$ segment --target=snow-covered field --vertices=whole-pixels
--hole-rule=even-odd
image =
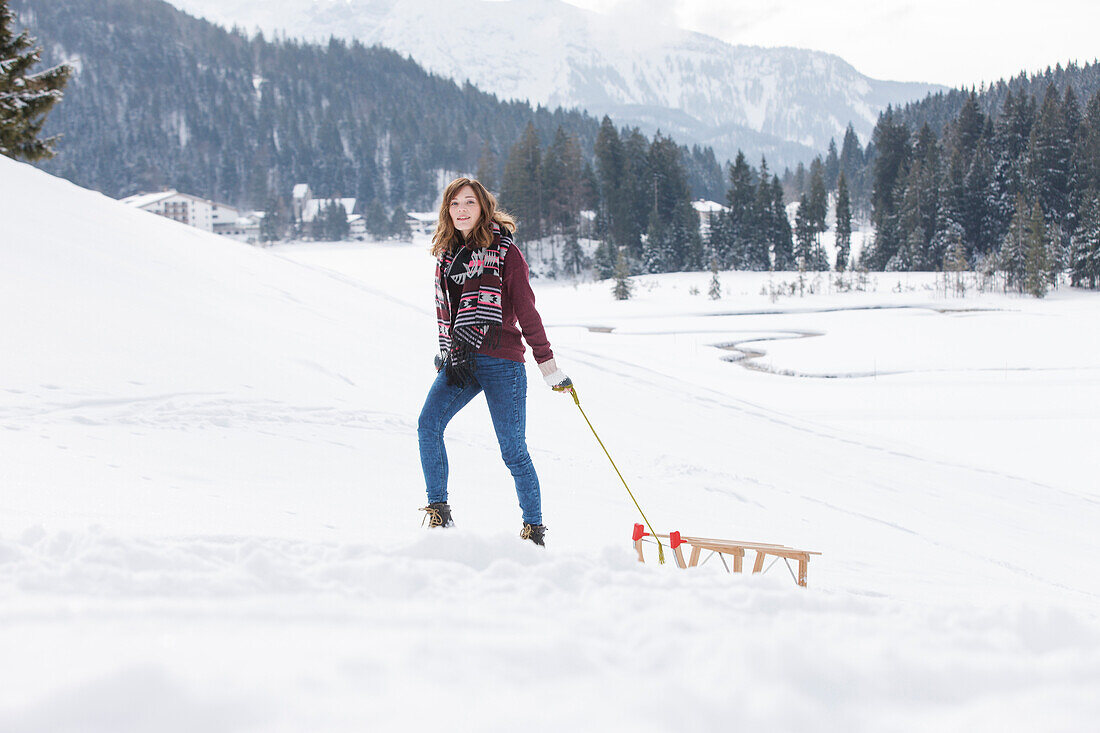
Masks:
[[[301,731],[422,730],[1083,731],[1100,715],[1100,496],[1095,439],[1100,421],[1100,296],[1061,289],[1042,301],[998,294],[945,297],[930,275],[876,275],[862,292],[839,292],[823,280],[814,295],[771,298],[761,292],[796,276],[723,272],[723,299],[707,300],[709,273],[637,278],[635,299],[615,303],[607,283],[536,283],[536,293],[558,360],[576,382],[583,405],[658,530],[782,543],[823,552],[809,564],[809,588],[797,588],[781,562],[762,575],[727,575],[715,560],[693,571],[636,562],[629,535],[637,513],[570,399],[547,390],[531,365],[528,439],[542,482],[549,548],[522,543],[515,497],[481,400],[460,414],[449,430],[455,530],[430,532],[419,525],[424,496],[414,433],[420,405],[435,370],[430,260],[423,241],[405,245],[300,244],[257,250],[132,210],[0,156],[0,658],[0,731]],[[731,344],[760,355],[738,365]]]

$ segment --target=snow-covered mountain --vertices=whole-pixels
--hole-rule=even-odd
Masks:
[[[219,23],[321,41],[333,36],[386,46],[408,55],[429,70],[507,98],[526,99],[535,104],[584,108],[594,115],[610,114],[619,124],[637,125],[650,134],[658,128],[682,142],[712,145],[720,158],[732,157],[740,147],[755,157],[765,153],[773,163],[792,163],[824,150],[832,136],[839,141],[849,121],[865,142],[881,109],[888,104],[920,99],[937,85],[872,80],[835,55],[800,49],[732,45],[709,36],[660,25],[662,18],[613,16],[583,10],[559,0],[458,0],[446,4],[444,13],[438,0],[316,0],[293,3],[258,0],[169,0],[178,7]]]

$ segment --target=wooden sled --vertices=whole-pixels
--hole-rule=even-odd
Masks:
[[[703,563],[716,553],[729,573],[730,569],[725,559],[726,554],[731,556],[733,561],[733,572],[741,573],[746,550],[756,552],[752,573],[765,572],[764,565],[765,558],[770,555],[776,558],[772,563],[782,558],[794,577],[789,561],[794,560],[798,562],[798,572],[795,581],[799,586],[806,587],[808,567],[810,555],[818,555],[822,553],[796,549],[784,545],[682,536],[680,532],[676,531],[668,534],[657,534],[656,537],[667,539],[675,557],[677,565],[683,569],[699,566],[699,560],[702,550],[711,551]],[[646,531],[643,524],[634,524],[633,538],[639,562],[644,562],[643,547],[643,538],[651,535]],[[681,547],[685,544],[691,546],[690,560],[685,561]]]

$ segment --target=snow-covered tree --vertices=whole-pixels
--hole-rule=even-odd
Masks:
[[[1069,208],[1068,180],[1070,163],[1071,146],[1061,99],[1057,90],[1052,83],[1047,89],[1036,124],[1032,128],[1027,155],[1027,171],[1030,187],[1047,217],[1047,222],[1060,224],[1065,221]]]
[[[839,272],[845,271],[848,267],[850,257],[851,245],[852,219],[850,196],[846,176],[842,171],[838,177],[837,190],[837,201],[835,215],[836,222],[835,226],[836,240],[836,258],[835,269]]]
[[[999,258],[1001,268],[1005,273],[1006,285],[1019,289],[1022,293],[1027,264],[1028,242],[1028,230],[1030,218],[1030,212],[1022,193],[1017,195],[1015,211],[1006,235],[1002,243]]]
[[[32,70],[40,61],[41,49],[35,46],[36,41],[24,30],[16,34],[13,27],[15,19],[6,0],[0,0],[0,154],[31,161],[53,157],[58,137],[40,138],[47,114],[62,97],[62,91],[72,72],[71,67],[62,64],[33,74]]]
[[[617,253],[614,274],[614,285],[612,291],[614,297],[618,300],[626,300],[631,297],[633,289],[633,284],[630,279],[630,272],[629,267],[625,253],[625,248],[619,248]]]
[[[1041,298],[1046,294],[1049,280],[1048,276],[1050,267],[1048,256],[1049,248],[1048,233],[1043,210],[1037,200],[1033,206],[1028,223],[1026,239],[1026,249],[1025,272],[1023,290],[1029,294]]]
[[[1072,238],[1070,261],[1071,281],[1073,285],[1094,288],[1100,283],[1100,193],[1091,190],[1083,200],[1078,216],[1078,227]]]

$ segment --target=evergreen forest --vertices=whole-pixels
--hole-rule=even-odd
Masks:
[[[843,178],[853,212],[869,219],[874,231],[873,243],[863,251],[858,263],[867,269],[893,271],[963,269],[1002,273],[1008,286],[1040,296],[1066,272],[1073,285],[1096,287],[1100,272],[1100,63],[1053,68],[1032,76],[1024,75],[983,88],[942,93],[899,109],[888,108],[879,118],[871,140],[862,148],[850,127],[839,153],[834,143],[806,169],[783,176],[790,195],[814,198],[813,183],[821,177],[832,191]]]

